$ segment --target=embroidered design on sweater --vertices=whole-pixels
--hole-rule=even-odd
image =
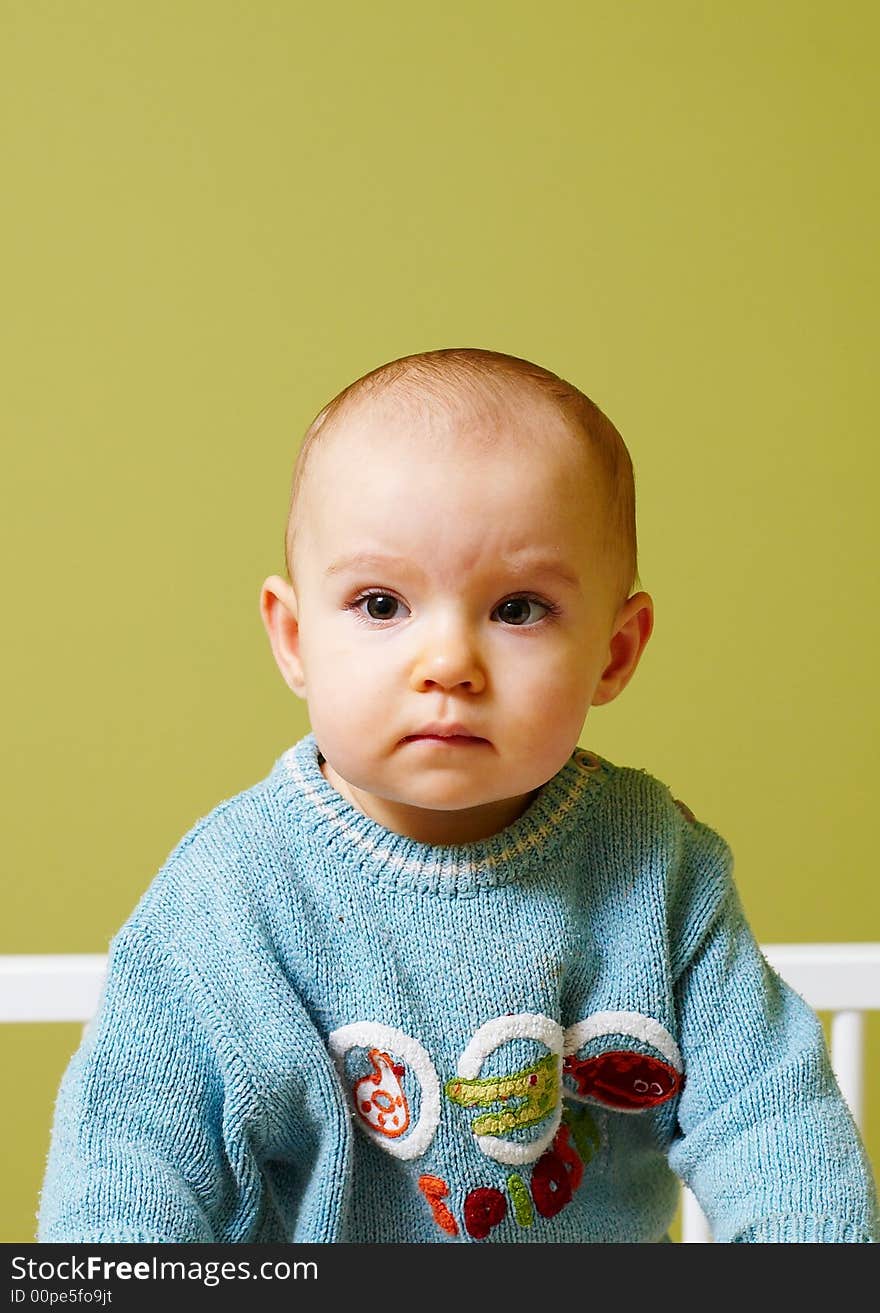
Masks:
[[[507,1204],[504,1195],[498,1190],[492,1187],[476,1187],[470,1191],[465,1201],[464,1210],[465,1227],[469,1235],[475,1239],[485,1239],[489,1234],[506,1216]]]
[[[458,1060],[456,1075],[447,1079],[442,1090],[450,1104],[473,1116],[468,1125],[478,1148],[489,1160],[518,1169],[497,1184],[477,1184],[467,1192],[459,1218],[453,1210],[449,1183],[440,1175],[423,1173],[417,1184],[439,1228],[453,1237],[463,1228],[471,1239],[484,1240],[510,1216],[517,1227],[532,1227],[536,1216],[551,1220],[569,1203],[584,1180],[585,1167],[600,1149],[603,1136],[586,1104],[626,1113],[642,1113],[676,1096],[683,1084],[683,1063],[676,1041],[661,1023],[642,1013],[609,1010],[593,1014],[565,1029],[544,1014],[520,1013],[493,1018],[479,1027]],[[361,1129],[387,1152],[406,1161],[418,1158],[430,1147],[440,1122],[441,1084],[430,1056],[418,1040],[382,1023],[356,1022],[331,1032],[328,1045],[344,1084],[348,1086]],[[516,1046],[508,1057],[519,1059],[514,1069],[482,1075],[486,1063],[508,1043]],[[654,1050],[650,1053],[610,1046],[597,1052],[581,1052],[591,1044],[624,1035]],[[353,1049],[363,1049],[371,1070],[354,1078],[347,1076],[346,1059]],[[546,1052],[522,1066],[523,1043],[542,1046]],[[418,1110],[413,1126],[412,1098],[418,1096]]]
[[[407,1123],[398,1130],[385,1118],[390,1131],[378,1123],[378,1112],[374,1123],[357,1103],[356,1091],[375,1076],[376,1062],[373,1073],[357,1081],[352,1096],[359,1115],[359,1125],[373,1141],[394,1156],[407,1161],[421,1156],[433,1140],[440,1119],[440,1083],[432,1060],[419,1041],[399,1030],[381,1023],[356,1022],[333,1031],[328,1038],[328,1046],[343,1085],[348,1085],[344,1061],[353,1048],[361,1048],[380,1055],[389,1062],[383,1076],[384,1092],[391,1096],[387,1078],[390,1070],[407,1110]],[[409,1111],[410,1102],[400,1081],[411,1079],[418,1084],[419,1116],[412,1126]]]
[[[515,1220],[520,1227],[527,1228],[533,1224],[534,1216],[531,1200],[527,1186],[520,1175],[513,1173],[508,1176],[506,1184],[513,1205]]]
[[[394,1062],[388,1054],[372,1047],[367,1055],[373,1067],[373,1072],[357,1081],[354,1088],[354,1105],[361,1118],[371,1127],[390,1138],[396,1138],[405,1132],[410,1122],[409,1106],[400,1083],[405,1073],[405,1064]]]
[[[611,1050],[583,1061],[569,1057],[564,1060],[564,1071],[575,1079],[578,1094],[581,1098],[600,1103],[620,1111],[638,1111],[655,1106],[673,1097],[680,1087],[680,1076],[671,1065],[656,1058],[627,1050]]]
[[[566,1103],[563,1110],[563,1122],[568,1129],[582,1163],[586,1166],[598,1151],[601,1146],[601,1136],[598,1125],[586,1107],[575,1108]]]
[[[475,1119],[471,1126],[476,1135],[502,1135],[516,1128],[524,1128],[541,1121],[552,1112],[558,1098],[558,1064],[555,1054],[551,1053],[512,1075],[470,1079],[454,1078],[446,1083],[443,1091],[450,1100],[466,1108],[485,1107],[498,1102],[506,1103],[512,1099],[521,1101],[515,1108],[507,1107],[502,1111],[489,1113]]]
[[[442,1230],[451,1235],[459,1235],[459,1229],[454,1217],[443,1200],[449,1195],[449,1189],[444,1179],[428,1174],[423,1174],[418,1181],[419,1188],[425,1196],[431,1208],[434,1219]]]
[[[561,1088],[564,1033],[559,1023],[542,1014],[521,1013],[502,1016],[491,1020],[479,1028],[462,1054],[457,1065],[457,1080],[448,1081],[445,1092],[450,1099],[467,1107],[504,1102],[514,1096],[517,1100],[517,1107],[485,1114],[475,1119],[471,1127],[478,1146],[485,1155],[506,1165],[516,1166],[535,1161],[552,1143],[561,1119]],[[501,1077],[480,1079],[484,1063],[502,1046],[515,1040],[532,1040],[544,1046],[549,1052],[530,1066]],[[538,1125],[543,1129],[532,1139],[506,1139],[515,1132]]]
[[[671,1099],[679,1093],[683,1083],[683,1062],[677,1044],[667,1029],[654,1019],[640,1013],[624,1011],[606,1011],[595,1013],[565,1031],[563,1072],[574,1082],[574,1089],[566,1088],[567,1097],[600,1104],[620,1112],[639,1113]],[[576,1056],[590,1041],[612,1035],[624,1035],[638,1040],[656,1050],[652,1055],[618,1048],[605,1049],[597,1054]]]
[[[582,1181],[585,1167],[601,1144],[601,1133],[586,1107],[575,1111],[566,1107],[551,1148],[544,1152],[533,1167],[528,1187],[519,1173],[511,1173],[505,1182],[516,1224],[524,1229],[533,1225],[535,1213],[546,1219],[554,1217],[569,1203]],[[507,1203],[500,1188],[479,1186],[469,1192],[464,1204],[464,1222],[467,1233],[474,1239],[483,1240],[508,1216]]]

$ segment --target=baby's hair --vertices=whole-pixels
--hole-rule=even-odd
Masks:
[[[512,388],[522,395],[549,399],[561,414],[574,436],[580,439],[594,459],[606,486],[606,520],[603,546],[615,570],[621,603],[638,585],[634,479],[631,458],[622,437],[597,405],[574,385],[541,366],[518,357],[480,348],[444,348],[406,356],[379,366],[347,386],[317,414],[306,431],[295,462],[284,546],[288,580],[294,583],[294,559],[300,497],[310,460],[323,439],[363,402],[391,392],[408,404],[469,404],[485,407],[487,401],[501,408],[510,405]]]

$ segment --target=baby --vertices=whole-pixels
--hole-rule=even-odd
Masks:
[[[395,360],[350,385],[311,424],[297,462],[285,544],[289,577],[265,580],[260,609],[282,677],[308,707],[312,731],[280,756],[265,779],[218,806],[181,840],[113,942],[100,1006],[62,1080],[40,1213],[39,1239],[58,1242],[659,1242],[667,1239],[682,1179],[693,1189],[719,1242],[867,1242],[877,1237],[874,1186],[859,1137],[834,1081],[818,1019],[764,962],[736,897],[729,846],[647,772],[618,766],[577,745],[589,707],[612,701],[632,678],[653,628],[653,601],[637,585],[633,470],[620,434],[590,399],[546,369],[500,353],[462,348]]]

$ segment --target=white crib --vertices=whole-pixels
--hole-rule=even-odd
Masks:
[[[831,1013],[831,1061],[842,1092],[858,1125],[862,1122],[864,1079],[864,1013],[880,1008],[880,943],[763,944],[762,951],[775,970],[817,1011]],[[88,1022],[96,1007],[106,966],[105,955],[17,955],[0,957],[0,1022]],[[708,1224],[694,1196],[685,1188],[682,1203],[682,1241],[689,1244],[712,1240]]]

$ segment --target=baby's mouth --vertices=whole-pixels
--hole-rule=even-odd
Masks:
[[[487,740],[477,735],[466,724],[450,721],[427,722],[421,730],[405,737],[401,742],[423,742],[440,743],[455,746],[486,744]]]
[[[402,739],[403,743],[430,743],[454,746],[474,746],[487,744],[487,740],[475,736],[467,735],[413,735]]]

